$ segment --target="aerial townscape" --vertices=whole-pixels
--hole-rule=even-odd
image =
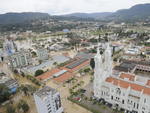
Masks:
[[[34,12],[7,12],[0,15],[0,113],[150,113],[150,3],[145,2],[144,4],[137,4],[125,9],[117,10],[113,12],[87,13],[72,13],[52,15],[48,13]]]

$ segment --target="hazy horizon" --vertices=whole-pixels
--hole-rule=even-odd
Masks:
[[[150,1],[148,0],[113,0],[115,1],[109,0],[71,0],[10,0],[1,0],[0,7],[0,14],[2,14],[12,12],[20,13],[21,12],[37,12],[48,13],[52,15],[60,15],[74,13],[89,13],[106,12],[114,12],[121,9],[126,9],[138,4],[150,3]]]

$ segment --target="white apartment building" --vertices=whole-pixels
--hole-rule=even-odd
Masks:
[[[103,55],[101,55],[99,50],[98,48],[97,53],[95,57],[95,61],[94,86],[94,94],[95,98],[103,100],[108,103],[109,103],[118,108],[123,109],[127,112],[138,113],[150,113],[150,79],[148,78],[143,77],[139,76],[129,73],[121,73],[117,76],[112,74],[112,64],[111,51],[109,45],[108,43],[105,51]]]
[[[37,53],[38,59],[43,61],[44,60],[48,60],[49,56],[48,58],[48,50],[44,48],[39,48],[38,50],[37,48]]]
[[[10,63],[11,68],[19,68],[33,64],[32,63],[32,57],[30,53],[30,52],[23,50],[19,50],[21,51],[16,52],[8,57],[8,59]]]
[[[63,108],[61,104],[61,101],[59,92],[58,92],[54,89],[50,87],[46,86],[44,87],[35,93],[34,96],[35,101],[38,113],[61,113],[63,112]]]

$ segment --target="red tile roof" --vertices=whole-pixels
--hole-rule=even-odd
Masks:
[[[146,85],[150,86],[150,80],[148,80]]]
[[[131,81],[134,81],[135,77],[136,76],[126,73],[121,73],[120,76],[121,79],[127,79]]]
[[[60,71],[60,69],[59,69],[55,68],[57,69],[52,69],[51,71],[45,72],[45,73],[41,75],[36,77],[36,78],[40,80],[44,80],[49,78],[53,76],[52,75]]]
[[[59,82],[64,82],[73,76],[74,76],[72,73],[68,72],[66,72],[59,76],[55,78],[53,78],[53,76],[55,74],[63,70],[57,68],[56,69],[52,69],[52,70],[45,73],[37,77],[36,78],[40,80],[45,80],[50,78],[51,77],[54,81]]]
[[[68,72],[65,73],[60,76],[56,78],[53,79],[57,82],[64,82],[71,78],[73,75],[72,73]]]
[[[126,81],[119,79],[111,77],[109,77],[106,79],[106,83],[107,82],[120,87],[128,89],[126,88],[130,87],[133,91],[134,90],[141,92],[143,91],[144,94],[150,95],[150,88],[149,88],[145,86],[139,85],[135,83],[132,83],[128,81]]]
[[[65,66],[60,68],[61,69],[55,68],[57,69],[52,69],[52,70],[45,73],[37,77],[36,78],[40,80],[45,80],[50,78],[51,76],[53,78],[53,75],[56,73],[61,71],[62,70],[66,70],[68,71],[64,73],[60,76],[53,79],[53,80],[57,82],[64,82],[73,76],[75,75],[71,72],[74,72],[82,68],[83,67],[87,66],[88,64],[89,66],[90,60],[88,60],[77,66],[72,69],[67,68],[65,67],[73,63],[78,61],[80,59],[74,59],[73,61]]]

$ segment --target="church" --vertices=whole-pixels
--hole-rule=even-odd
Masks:
[[[132,73],[127,73],[121,72],[116,75],[117,74],[113,74],[112,55],[110,47],[108,41],[105,45],[105,50],[102,55],[100,53],[99,46],[97,49],[97,53],[94,58],[95,63],[94,76],[93,88],[94,90],[94,97],[98,100],[103,100],[108,103],[111,104],[117,108],[125,110],[126,113],[150,113],[150,79],[148,78],[139,76]]]

